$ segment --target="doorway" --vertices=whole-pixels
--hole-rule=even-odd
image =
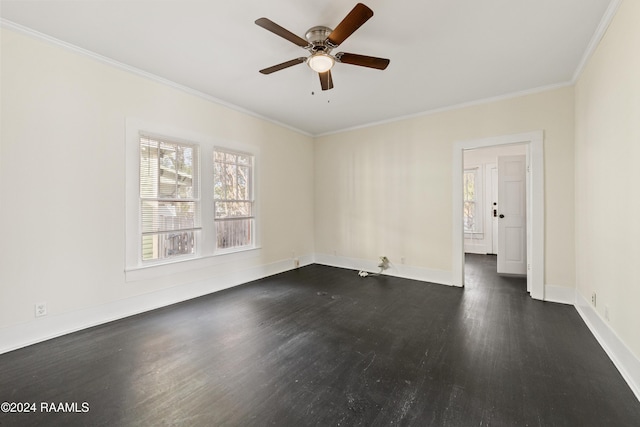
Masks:
[[[527,288],[532,298],[544,300],[544,207],[543,168],[543,131],[529,133],[499,136],[475,140],[456,142],[453,149],[453,193],[452,258],[453,262],[451,285],[464,287],[464,235],[463,212],[464,203],[462,191],[464,180],[464,151],[469,150],[476,150],[481,148],[510,146],[519,144],[524,146],[526,151],[528,178],[526,184],[526,260]]]
[[[527,153],[526,147],[523,143],[466,150],[463,153],[463,215],[464,249],[465,254],[495,255],[498,273],[526,277],[526,177]]]

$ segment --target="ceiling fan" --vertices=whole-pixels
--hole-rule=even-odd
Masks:
[[[381,58],[342,52],[332,55],[331,51],[337,47],[369,19],[373,16],[373,10],[359,2],[338,25],[335,29],[322,26],[316,26],[309,29],[306,33],[304,39],[296,35],[268,19],[263,17],[254,21],[257,25],[309,51],[310,56],[298,58],[260,70],[261,74],[269,74],[305,62],[313,70],[319,73],[322,90],[328,90],[333,88],[331,70],[336,62],[383,70],[389,65],[390,60]]]

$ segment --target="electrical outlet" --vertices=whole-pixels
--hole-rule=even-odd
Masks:
[[[593,306],[596,307],[597,305],[596,292],[593,292],[592,294],[591,301]]]
[[[36,303],[35,306],[35,317],[41,317],[47,315],[47,308],[46,303],[42,302],[40,303]]]

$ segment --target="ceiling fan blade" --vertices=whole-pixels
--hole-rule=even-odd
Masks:
[[[331,89],[334,87],[333,84],[331,72],[330,70],[327,71],[322,73],[318,73],[320,78],[321,86],[323,91]]]
[[[339,62],[348,64],[355,65],[382,70],[386,69],[391,60],[382,58],[368,56],[348,53],[339,52],[341,53],[336,54],[335,57]]]
[[[277,71],[296,65],[302,63],[306,61],[306,58],[302,57],[301,57],[279,64],[260,70],[259,72],[263,74],[270,74]]]
[[[330,34],[327,38],[327,43],[335,48],[339,45],[361,26],[373,16],[373,11],[368,7],[361,3],[358,3]]]
[[[289,31],[277,24],[267,18],[263,18],[256,19],[255,23],[259,26],[289,41],[301,47],[305,48],[310,45],[306,40]]]

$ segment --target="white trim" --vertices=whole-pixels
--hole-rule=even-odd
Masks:
[[[617,335],[613,329],[605,322],[582,295],[576,292],[575,307],[585,323],[598,342],[616,367],[635,395],[640,402],[640,361]]]
[[[164,276],[186,272],[204,268],[218,266],[230,262],[245,261],[252,258],[259,258],[261,247],[255,247],[229,252],[222,254],[216,253],[195,258],[177,259],[169,263],[151,264],[132,268],[125,270],[125,282],[131,282],[145,280],[149,280]]]
[[[526,144],[528,164],[530,168],[530,175],[527,181],[527,263],[530,267],[527,276],[531,297],[535,299],[544,300],[544,199],[543,130],[525,133],[499,136],[473,140],[456,142],[453,147],[452,206],[453,210],[452,239],[452,286],[464,286],[464,263],[463,250],[464,246],[463,221],[463,204],[461,192],[464,166],[463,161],[463,154],[464,150],[515,144]]]
[[[452,199],[453,218],[452,233],[452,269],[451,286],[464,287],[464,240],[463,217],[463,209],[464,205],[462,191],[463,186],[464,154],[464,149],[459,143],[454,145],[453,155]]]
[[[565,82],[509,93],[492,97],[483,98],[461,103],[432,109],[406,115],[400,116],[378,121],[341,129],[313,135],[316,138],[337,134],[358,130],[391,123],[427,116],[460,109],[502,101],[559,89],[574,85],[574,81]]]
[[[611,0],[605,12],[588,45],[573,75],[571,84],[575,84],[579,78],[589,60],[597,48],[600,42],[604,36],[616,13],[623,0]]]
[[[195,298],[243,284],[266,277],[294,269],[296,263],[291,259],[283,260],[221,275],[204,280],[176,286],[158,291],[79,310],[66,313],[38,318],[32,321],[0,329],[0,354],[77,331]],[[306,255],[298,258],[302,267],[313,263],[313,255]]]
[[[444,285],[449,285],[451,282],[451,275],[449,271],[433,269],[411,266],[403,264],[397,264],[390,260],[391,267],[382,273],[384,275],[403,278]],[[335,267],[358,271],[363,270],[372,273],[378,273],[380,269],[378,267],[378,262],[364,259],[352,258],[326,254],[315,254],[315,263]]]
[[[177,83],[167,79],[115,60],[45,34],[13,22],[4,18],[0,18],[0,26],[63,48],[69,51],[85,56],[121,70],[131,73],[155,82],[178,90],[188,94],[193,95],[208,101],[248,115],[277,125],[307,136],[312,137],[314,136],[310,133],[287,124],[262,115],[239,106],[222,100],[200,91]]]
[[[527,181],[528,190],[527,209],[527,217],[531,219],[527,223],[527,258],[528,270],[527,274],[528,288],[533,299],[544,300],[544,290],[545,254],[544,250],[545,242],[545,227],[544,220],[545,216],[544,195],[544,159],[543,144],[544,134],[541,130],[537,135],[533,135],[528,147],[527,153],[529,173]]]
[[[576,292],[575,288],[560,286],[545,284],[544,301],[550,302],[573,305],[576,299]]]

